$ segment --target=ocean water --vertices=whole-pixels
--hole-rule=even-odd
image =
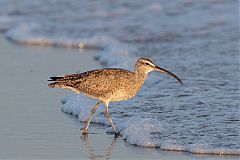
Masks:
[[[124,0],[115,2],[106,0],[101,1],[75,0],[71,1],[57,0],[48,1],[14,0],[0,0],[0,31],[4,33],[6,38],[15,42],[30,45],[43,45],[57,47],[79,48],[95,50],[99,54],[95,58],[105,67],[118,67],[133,70],[135,61],[140,57],[149,57],[158,65],[171,71],[183,79],[184,86],[180,85],[171,77],[157,73],[151,73],[143,87],[135,98],[129,101],[110,104],[110,111],[114,121],[123,138],[131,144],[147,147],[154,147],[166,150],[185,151],[193,153],[224,154],[233,154],[240,155],[240,93],[239,83],[240,75],[239,60],[238,1],[234,0],[204,0],[196,1],[192,0],[172,1],[164,0],[132,1]],[[63,100],[63,111],[77,116],[81,122],[88,118],[91,108],[96,102],[81,95],[67,95]],[[99,110],[93,118],[93,122],[106,125],[108,132],[112,132],[104,113],[104,105]]]

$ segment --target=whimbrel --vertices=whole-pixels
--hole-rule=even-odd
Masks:
[[[158,71],[169,75],[175,78],[182,84],[183,84],[181,80],[174,74],[164,69],[159,67],[153,63],[150,59],[144,58],[139,58],[135,65],[135,70],[132,72],[127,70],[115,68],[111,68],[103,69],[88,71],[83,73],[66,75],[59,77],[50,77],[50,81],[55,81],[47,86],[51,88],[56,88],[54,87],[60,88],[69,89],[77,93],[82,93],[93,99],[98,99],[98,103],[94,106],[92,110],[89,118],[84,129],[83,128],[82,134],[87,134],[88,130],[91,120],[99,105],[103,103],[106,105],[106,115],[115,134],[118,134],[109,113],[108,108],[110,102],[122,101],[127,100],[135,96],[144,83],[147,77],[149,72],[154,71]]]

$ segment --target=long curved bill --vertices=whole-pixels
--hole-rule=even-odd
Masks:
[[[173,77],[178,80],[179,83],[183,85],[183,83],[179,77],[178,77],[174,74],[169,71],[166,70],[157,66],[155,66],[155,70],[160,72],[163,73],[167,74]]]

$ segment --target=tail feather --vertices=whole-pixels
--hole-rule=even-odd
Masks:
[[[49,77],[51,78],[47,81],[56,81],[51,83],[50,83],[47,85],[51,88],[59,87],[63,87],[65,84],[62,82],[60,82],[58,81],[64,79],[64,77]]]
[[[47,81],[52,81],[52,83],[49,83],[48,86],[50,88],[61,88],[68,89],[72,90],[76,92],[80,92],[74,88],[68,79],[64,79],[67,77],[49,77],[51,78]]]
[[[80,93],[80,91],[71,85],[64,82],[59,81],[61,82],[58,81],[48,84],[48,87],[51,88],[62,88],[71,90],[77,93]]]
[[[57,82],[52,82],[54,83],[50,83],[49,82],[48,87],[53,88],[57,87],[58,83],[57,85]]]
[[[60,79],[63,79],[65,77],[50,77],[50,80],[47,81],[56,81]]]
[[[62,88],[71,90],[77,93],[80,93],[80,91],[74,87],[72,82],[69,78],[69,76],[66,76],[62,77],[49,77],[51,78],[47,81],[53,81],[53,82],[48,84],[48,87],[51,88]]]
[[[59,81],[61,82],[57,81],[56,82],[50,83],[47,85],[51,88],[68,88],[73,87],[73,86],[66,83],[67,82],[63,82]]]

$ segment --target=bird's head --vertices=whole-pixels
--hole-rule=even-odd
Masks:
[[[139,72],[143,73],[147,75],[149,72],[156,71],[167,74],[173,77],[178,80],[179,83],[182,84],[183,84],[180,78],[178,78],[175,74],[171,73],[171,72],[159,67],[153,63],[150,59],[144,58],[139,58],[136,63],[135,66],[135,72]]]

